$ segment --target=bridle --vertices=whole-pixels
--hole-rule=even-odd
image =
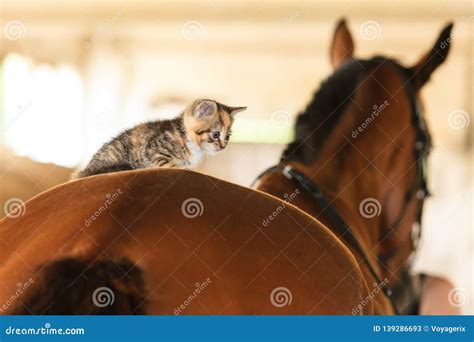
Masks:
[[[418,199],[415,221],[419,228],[415,235],[412,236],[414,251],[416,251],[421,234],[421,220],[424,201],[429,194],[427,186],[425,162],[431,147],[431,138],[428,130],[417,98],[415,89],[411,82],[412,76],[409,71],[396,63],[389,60],[384,60],[393,64],[400,72],[404,78],[405,82],[404,87],[409,100],[412,114],[412,122],[415,128],[415,142],[414,155],[416,166],[416,174],[413,184],[409,189],[405,195],[405,204],[400,216],[395,225],[402,221],[411,202],[414,198]],[[381,280],[374,266],[370,260],[361,244],[350,228],[335,208],[331,205],[331,201],[325,196],[320,189],[312,180],[295,168],[282,162],[275,166],[270,167],[260,174],[253,183],[252,187],[264,176],[270,173],[280,172],[289,179],[293,180],[296,184],[306,191],[318,204],[322,211],[316,218],[323,214],[331,223],[333,227],[347,243],[361,255],[371,274],[379,285],[387,298],[396,314],[400,313],[394,302],[392,290],[387,288]]]

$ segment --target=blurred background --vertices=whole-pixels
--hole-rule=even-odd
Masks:
[[[206,159],[198,170],[247,187],[263,169],[277,162],[284,146],[292,139],[294,118],[310,99],[320,82],[330,74],[329,47],[336,21],[343,16],[347,18],[356,44],[356,56],[364,58],[379,53],[396,58],[406,65],[412,65],[430,48],[441,29],[449,21],[454,21],[453,46],[446,63],[436,71],[430,83],[422,91],[427,120],[433,135],[435,147],[430,159],[429,182],[434,195],[427,203],[421,247],[416,263],[417,270],[447,276],[460,290],[459,304],[466,313],[474,314],[473,296],[474,230],[472,217],[473,201],[473,130],[472,117],[473,99],[473,1],[440,0],[394,1],[374,0],[352,1],[165,1],[143,0],[128,1],[94,0],[69,1],[51,0],[3,0],[1,4],[0,87],[0,203],[4,208],[0,216],[5,215],[8,204],[15,200],[25,201],[34,195],[68,179],[72,169],[84,164],[102,144],[122,130],[143,121],[174,116],[195,98],[208,97],[233,106],[248,106],[248,110],[238,115],[230,147],[223,153]]]

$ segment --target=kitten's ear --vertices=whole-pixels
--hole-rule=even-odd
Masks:
[[[229,111],[230,114],[233,115],[237,114],[239,112],[243,111],[247,109],[247,107],[228,107]]]
[[[210,116],[216,113],[217,111],[217,105],[214,101],[206,100],[198,100],[196,104],[194,105],[193,114],[196,118],[201,118]]]

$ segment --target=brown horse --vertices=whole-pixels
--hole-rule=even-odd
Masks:
[[[0,222],[0,285],[0,308],[4,314],[296,314],[348,314],[369,295],[363,275],[350,251],[324,226],[299,209],[272,196],[197,173],[173,168],[113,173],[89,177],[64,184],[38,195]],[[373,304],[368,302],[362,313],[374,314]],[[266,225],[263,220],[272,220]]]
[[[352,41],[345,25],[341,23],[336,31],[331,56],[336,70],[298,121],[296,142],[290,145],[280,166],[260,179],[259,186],[277,197],[190,171],[167,169],[131,171],[89,177],[64,184],[38,195],[0,221],[0,312],[4,314],[358,314],[390,314],[395,312],[394,306],[385,294],[400,276],[412,247],[410,241],[411,224],[417,220],[418,198],[404,201],[419,171],[414,155],[415,137],[421,122],[413,119],[410,97],[405,94],[405,80],[400,72],[405,70],[415,91],[420,88],[434,69],[445,59],[448,50],[435,52],[440,41],[449,37],[449,28],[444,31],[433,50],[414,69],[404,69],[385,59],[352,62]],[[365,120],[366,110],[375,104],[381,106],[386,99],[390,105],[356,138],[351,139],[351,132]],[[360,202],[372,197],[381,203],[381,214],[370,219],[359,216]],[[315,198],[316,183],[333,212],[330,216]],[[306,186],[294,180],[301,175]],[[347,231],[338,230],[343,220]],[[354,74],[354,63],[361,66]],[[278,171],[289,165],[284,174]],[[363,215],[373,216],[370,210]]]
[[[332,230],[351,251],[362,269],[371,293],[383,283],[383,290],[375,295],[374,302],[378,313],[386,313],[395,310],[401,313],[415,313],[420,289],[420,280],[410,274],[410,260],[420,233],[420,224],[423,202],[428,193],[425,178],[424,162],[431,147],[430,135],[422,114],[418,94],[419,90],[428,80],[433,72],[447,57],[451,41],[450,34],[453,25],[448,25],[441,33],[432,49],[413,67],[407,68],[387,57],[377,57],[367,60],[355,59],[352,36],[343,20],[336,27],[330,53],[331,61],[335,71],[321,86],[303,113],[298,116],[296,126],[296,141],[288,146],[282,157],[279,165],[264,172],[259,179],[257,188],[281,198],[296,185],[302,193],[292,203],[319,220]]]

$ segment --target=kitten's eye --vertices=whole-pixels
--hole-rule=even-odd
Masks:
[[[213,132],[212,135],[212,139],[214,140],[218,140],[220,137],[220,132]]]
[[[228,141],[230,138],[231,134],[227,134],[226,139],[224,140]]]

